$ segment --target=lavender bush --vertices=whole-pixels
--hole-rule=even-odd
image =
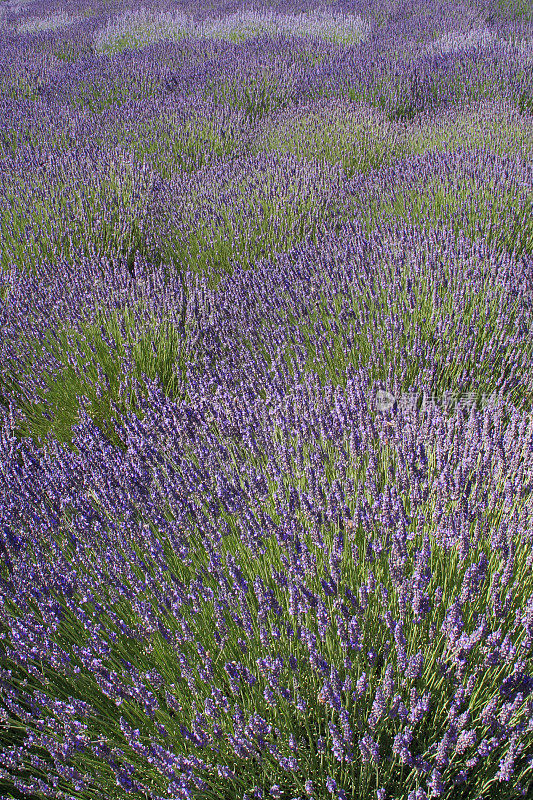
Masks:
[[[523,0],[303,2],[276,1],[261,7],[234,3],[0,0],[0,798],[25,799],[277,800],[508,800],[533,794],[533,290],[533,74],[533,14]]]

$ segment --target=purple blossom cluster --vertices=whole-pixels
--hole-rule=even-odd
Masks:
[[[502,12],[496,0],[382,3],[342,0],[334,10],[360,15],[370,33],[352,45],[279,33],[235,42],[206,37],[159,41],[102,55],[93,44],[120,13],[122,30],[139,2],[58,2],[10,2],[0,23],[0,797],[13,799],[318,800],[482,800],[530,796],[533,785],[533,379],[532,74],[525,42],[532,33],[532,15]],[[499,142],[451,144],[450,129],[458,112],[502,130]],[[165,15],[178,8],[202,22],[238,14],[237,4],[153,1],[151,10]],[[385,389],[395,396],[456,396],[476,400],[447,407],[401,403],[376,408],[376,396]],[[278,16],[317,10],[319,3],[272,2]],[[476,37],[485,24],[492,36]]]

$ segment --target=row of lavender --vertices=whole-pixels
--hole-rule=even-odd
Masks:
[[[471,255],[470,296],[457,310],[447,282],[435,284],[436,274],[425,275],[417,287],[405,277],[396,289],[402,293],[397,306],[388,290],[360,305],[364,284],[339,297],[340,307],[321,305],[319,313],[293,311],[304,366],[335,382],[342,381],[348,364],[368,366],[371,348],[377,346],[374,379],[385,381],[400,373],[403,392],[429,383],[433,393],[476,391],[477,402],[498,383],[516,406],[530,409],[529,266],[533,244],[532,161],[464,147],[453,151],[431,150],[347,179],[343,167],[302,159],[289,152],[221,160],[192,174],[181,171],[165,182],[151,167],[118,150],[99,160],[89,151],[69,168],[71,199],[65,198],[65,161],[24,151],[4,172],[10,205],[3,218],[11,222],[12,238],[5,237],[4,296],[10,300],[2,307],[1,384],[5,405],[10,397],[26,414],[24,433],[42,437],[51,431],[62,441],[69,441],[79,408],[78,395],[89,397],[91,417],[99,423],[110,423],[110,401],[118,402],[124,373],[114,354],[131,346],[135,378],[157,379],[172,399],[184,398],[186,364],[198,363],[211,370],[221,356],[210,348],[212,339],[235,358],[247,328],[240,319],[241,299],[228,305],[227,317],[235,317],[233,337],[214,320],[209,333],[199,332],[187,317],[186,304],[192,302],[182,280],[179,296],[169,295],[162,276],[206,274],[206,286],[214,291],[234,269],[250,270],[272,253],[290,253],[307,240],[346,235],[359,224],[367,238],[375,225],[415,224],[441,247],[443,237],[484,243],[504,272],[502,257],[512,255],[513,287],[507,287],[504,308],[494,298],[477,321],[478,292],[485,284]],[[130,288],[138,285],[142,273],[156,267],[163,268],[156,288],[132,297]],[[111,263],[137,280],[111,289],[107,272]],[[259,353],[263,335],[272,336],[261,321],[255,333],[248,331],[250,352]],[[372,270],[384,270],[380,249],[373,245]],[[420,256],[407,257],[400,247],[404,276]],[[437,371],[428,371],[434,346],[440,354]],[[33,226],[24,216],[29,206],[34,210]],[[491,330],[493,352],[488,351],[485,336]],[[273,323],[271,308],[260,317]],[[416,309],[420,334],[412,323]],[[525,316],[517,322],[515,305]],[[275,326],[285,331],[287,319]],[[458,352],[458,335],[465,337]]]
[[[477,106],[500,137],[439,153],[413,145],[413,133],[378,111],[387,134],[371,136],[375,112],[355,108],[352,120],[361,126],[357,156],[338,121],[350,108],[286,95],[280,59],[305,50],[300,41],[257,42],[237,48],[216,45],[229,74],[242,80],[234,94],[212,84],[222,61],[201,66],[211,44],[159,45],[118,58],[90,60],[38,78],[19,112],[3,162],[1,393],[3,406],[1,481],[2,775],[10,797],[276,798],[484,799],[526,795],[531,788],[533,596],[531,541],[532,173],[527,58],[503,48],[489,69],[474,52],[488,95],[504,88],[500,103]],[[344,73],[325,47],[324,72],[309,67],[292,86],[339,87]],[[342,158],[327,162],[328,138],[290,142],[292,125],[323,119]],[[422,90],[422,134],[440,106]],[[73,110],[81,79],[97,104]],[[440,142],[447,143],[456,118],[443,107]],[[398,402],[383,412],[376,403],[379,389],[391,391]],[[122,88],[137,81],[138,101],[121,104]],[[437,399],[430,407],[404,403],[411,394]],[[346,73],[366,49],[346,48]],[[100,115],[98,105],[115,86],[114,106]],[[253,85],[254,69],[266,56],[270,69]],[[148,99],[164,73],[167,97]],[[190,82],[177,63],[195,54]],[[459,58],[451,57],[446,75],[462,75]],[[56,121],[69,118],[70,131],[61,140]],[[396,14],[397,29],[410,16],[407,3]],[[445,408],[445,396],[456,398],[456,411]],[[54,42],[41,33],[28,44]],[[265,144],[288,152],[261,153]],[[384,72],[383,91],[395,81]],[[17,74],[10,64],[4,86]]]
[[[118,426],[126,450],[114,449],[87,417],[76,433],[74,453],[50,443],[45,453],[29,441],[19,444],[6,417],[3,435],[3,603],[11,671],[4,673],[4,707],[32,733],[2,754],[12,776],[21,765],[33,767],[33,779],[15,782],[47,796],[95,796],[133,792],[138,796],[209,797],[324,795],[329,788],[338,797],[363,795],[394,798],[424,792],[446,797],[466,783],[478,798],[496,782],[521,777],[524,793],[530,771],[532,610],[531,529],[532,430],[529,417],[503,405],[450,417],[438,408],[422,415],[417,409],[376,416],[371,410],[372,370],[382,353],[377,340],[369,341],[371,366],[346,369],[345,391],[302,372],[301,326],[287,323],[287,316],[305,317],[311,280],[326,309],[355,285],[376,283],[408,309],[396,277],[398,244],[421,272],[441,276],[458,309],[465,305],[466,276],[479,261],[489,265],[487,306],[497,298],[503,324],[528,268],[445,238],[440,256],[437,237],[422,236],[414,230],[383,231],[370,243],[354,230],[351,250],[346,232],[252,273],[239,272],[216,297],[206,286],[188,286],[191,305],[187,318],[208,343],[213,333],[236,347],[229,352],[211,342],[218,366],[210,373],[187,366],[188,401],[175,404],[155,385],[146,397]],[[238,347],[237,328],[250,340],[262,329],[261,348]],[[459,330],[456,359],[465,358],[471,347]],[[515,322],[518,330],[531,327],[525,302]],[[434,364],[423,386],[437,385],[443,365]],[[371,253],[378,251],[385,268],[376,273]],[[325,332],[313,342],[322,350],[331,341]],[[489,358],[499,349],[489,337],[484,344]],[[282,359],[288,344],[296,355],[292,365]],[[95,283],[94,266],[81,280]]]
[[[81,120],[90,119],[92,136],[99,131],[99,115],[111,106],[115,117],[134,113],[136,105],[172,92],[209,96],[231,108],[240,109],[252,122],[268,113],[322,97],[340,97],[368,103],[384,111],[390,120],[409,120],[425,109],[434,110],[447,103],[469,99],[510,97],[519,110],[531,109],[531,22],[493,24],[493,38],[484,43],[462,44],[460,28],[441,46],[428,47],[432,27],[421,37],[422,30],[402,31],[401,20],[379,28],[361,43],[344,47],[315,37],[312,52],[308,40],[286,34],[249,39],[242,44],[207,38],[156,42],[138,51],[130,50],[107,57],[97,56],[85,43],[97,24],[90,18],[65,29],[20,35],[0,28],[0,73],[3,87],[1,112],[5,140],[8,134],[18,142],[41,137],[49,125],[50,134],[79,111]],[[445,25],[442,18],[434,22],[437,31]],[[14,144],[3,140],[4,149]]]

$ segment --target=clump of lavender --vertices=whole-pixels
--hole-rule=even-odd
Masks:
[[[319,37],[346,44],[359,42],[368,35],[370,26],[359,16],[332,13],[328,11],[308,11],[297,14],[276,13],[271,10],[266,12],[248,11],[243,8],[240,12],[223,16],[217,19],[200,21],[178,10],[171,12],[150,12],[144,6],[140,10],[126,12],[114,19],[110,19],[105,27],[99,30],[94,37],[95,50],[100,53],[119,52],[127,48],[140,48],[153,41],[164,39],[180,39],[184,37],[204,37],[239,42],[262,34],[273,36],[277,34],[306,37]]]
[[[2,576],[3,676],[6,718],[3,770],[20,790],[68,796],[224,797],[405,797],[454,797],[468,787],[469,797],[486,797],[502,784],[526,794],[530,785],[531,677],[531,422],[523,413],[497,405],[481,410],[397,409],[382,416],[370,402],[380,346],[377,339],[365,363],[347,368],[341,387],[302,370],[302,349],[290,326],[280,327],[275,317],[318,303],[330,320],[340,287],[370,266],[377,242],[382,241],[380,286],[401,303],[404,282],[396,277],[397,245],[423,253],[417,232],[379,231],[370,243],[354,228],[353,276],[349,277],[347,252],[331,237],[252,271],[239,270],[220,287],[218,321],[233,351],[220,351],[214,368],[187,370],[187,400],[173,403],[154,382],[139,403],[143,416],[123,414],[118,424],[125,451],[113,447],[83,412],[71,452],[49,439],[44,450],[13,436],[14,421],[4,414],[3,572]],[[418,287],[445,267],[454,246],[451,237],[440,258],[421,259],[409,269]],[[467,240],[448,273],[450,295],[464,291]],[[514,271],[493,272],[492,290],[505,305],[505,282],[521,281],[518,261]],[[434,340],[424,385],[433,389],[440,351]],[[248,346],[263,321],[263,353]],[[239,295],[243,299],[226,325],[224,309]],[[32,780],[17,778],[18,771],[30,768]],[[322,259],[330,264],[329,276],[318,268]],[[417,295],[413,281],[405,297]]]

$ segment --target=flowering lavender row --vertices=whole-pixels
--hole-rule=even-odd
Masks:
[[[0,798],[73,798],[350,800],[505,800],[531,794],[533,783],[533,506],[533,326],[532,19],[528,2],[443,2],[272,2],[266,9],[227,3],[8,0],[0,7]],[[457,399],[455,406],[402,401],[416,396]]]
[[[484,439],[487,449],[476,458],[476,446],[468,442],[466,446],[469,458],[463,468],[464,455],[455,463],[445,465],[444,453],[455,453],[457,447],[452,441],[464,443],[465,429],[441,419],[440,424],[448,427],[446,436],[440,437],[431,430],[436,420],[431,421],[425,441],[436,443],[436,449],[432,454],[427,443],[420,452],[418,442],[426,437],[426,429],[421,434],[419,425],[412,425],[413,436],[411,440],[400,433],[398,444],[398,465],[395,472],[394,460],[382,462],[382,443],[395,431],[386,432],[390,426],[380,425],[381,431],[377,431],[368,413],[367,404],[364,400],[364,391],[369,389],[368,377],[362,371],[346,383],[346,397],[348,404],[343,400],[344,392],[334,391],[331,385],[322,391],[315,379],[296,386],[296,396],[287,398],[286,386],[290,379],[289,371],[282,361],[273,371],[273,381],[265,386],[263,373],[263,385],[255,386],[255,392],[242,386],[238,394],[246,403],[221,390],[212,395],[209,388],[213,380],[190,377],[193,406],[183,406],[183,423],[179,411],[158,391],[145,402],[144,409],[148,414],[141,425],[133,419],[125,428],[129,456],[138,451],[137,463],[130,468],[121,461],[119,452],[113,451],[100,435],[96,434],[96,450],[100,469],[89,467],[89,455],[95,448],[91,442],[96,432],[79,437],[79,470],[83,464],[83,483],[92,474],[96,478],[86,486],[84,513],[94,514],[87,507],[87,501],[97,509],[103,508],[100,525],[90,526],[90,553],[97,553],[99,546],[93,536],[94,528],[98,529],[109,520],[120,528],[121,540],[127,542],[133,530],[137,539],[137,549],[130,550],[130,557],[141,556],[145,564],[140,575],[146,575],[147,563],[143,555],[158,547],[156,543],[149,545],[143,539],[143,525],[148,525],[148,529],[169,532],[171,548],[165,555],[172,559],[172,552],[180,552],[183,560],[187,558],[187,542],[204,540],[205,534],[211,530],[216,542],[220,545],[220,530],[235,538],[237,532],[245,540],[236,550],[242,553],[241,563],[250,563],[246,558],[246,547],[250,548],[255,557],[252,563],[255,568],[262,551],[271,567],[275,561],[277,548],[262,548],[261,529],[275,535],[279,546],[285,537],[291,542],[290,531],[300,531],[303,537],[306,528],[311,534],[311,542],[316,535],[317,556],[325,545],[322,532],[334,531],[356,531],[352,521],[359,519],[355,507],[347,507],[347,496],[356,497],[355,486],[365,486],[367,490],[366,498],[361,497],[362,507],[367,508],[366,514],[377,513],[375,505],[386,486],[385,476],[391,477],[390,468],[398,478],[398,484],[404,494],[410,486],[412,491],[402,499],[401,506],[408,516],[403,523],[417,518],[417,502],[433,521],[435,539],[446,553],[454,539],[448,532],[448,524],[457,531],[472,532],[472,520],[478,520],[474,543],[481,541],[480,533],[491,529],[491,523],[500,518],[505,502],[508,509],[521,509],[522,520],[527,531],[528,522],[523,501],[529,494],[522,488],[530,478],[530,469],[528,465],[530,433],[526,431],[525,420],[517,418],[502,442],[501,466],[496,469],[489,485],[484,485],[483,474],[490,478],[487,468],[492,462],[492,442],[498,439],[498,426],[502,436],[501,418],[493,421],[492,434],[490,416],[485,418]],[[245,292],[238,287],[244,280],[251,284],[255,279],[265,291],[262,302],[271,297],[272,309],[264,318],[276,323],[275,309],[280,307],[281,292],[274,287],[293,287],[293,298],[289,307],[285,300],[284,308],[298,308],[297,280],[305,280],[305,262],[307,253],[303,250],[299,265],[291,270],[280,268],[277,273],[270,265],[256,276],[250,272],[238,271],[219,292],[219,318],[213,317],[224,332],[224,309],[240,295],[242,300],[234,307],[241,309],[241,325],[252,316],[251,308],[246,306],[245,297],[256,297],[259,304],[261,296],[258,290]],[[62,506],[69,505],[68,516],[69,520],[79,519],[75,529],[70,526],[75,540],[79,541],[81,517],[76,516],[76,499],[79,495],[75,488],[80,482],[72,472],[73,455],[66,456],[70,478],[60,478],[57,469],[61,461],[57,452],[53,451],[48,457],[53,465],[51,477],[47,479],[41,456],[36,464],[35,478],[31,479],[27,474],[22,474],[19,491],[12,483],[8,488],[8,497],[17,496],[16,508],[27,507],[19,498],[20,491],[28,492],[30,497],[37,492],[43,493],[51,501],[55,519],[60,528]],[[332,288],[345,277],[345,267],[338,275],[333,268],[328,281],[323,270],[315,271],[315,284],[322,278],[322,288],[327,306],[335,295]],[[335,245],[329,237],[322,246],[323,256],[334,264],[334,257],[338,256],[339,266],[349,261],[346,255],[339,257],[339,242]],[[372,516],[363,516],[359,536],[370,525],[367,532],[394,530],[395,523],[384,517],[375,529],[371,522]],[[497,477],[501,470],[514,457],[510,474],[514,474],[514,480],[508,481],[504,487]],[[21,565],[22,575],[27,575],[22,566],[24,562],[20,548],[23,542],[15,542],[17,557],[11,556],[11,562]],[[105,533],[103,547],[107,570],[109,570],[110,550],[109,536]],[[35,549],[42,546],[30,538],[28,544],[32,549],[30,561],[39,563]],[[473,466],[476,462],[483,468],[477,480],[473,479],[467,465]],[[391,541],[377,541],[374,550],[389,552]],[[86,563],[91,573],[96,565],[91,555],[80,557],[81,562]],[[102,597],[103,578],[101,568],[97,569],[98,597]],[[24,605],[23,593],[20,598],[11,583],[9,597],[18,599],[17,606]],[[270,388],[270,401],[266,406],[260,393],[262,388]],[[370,243],[361,237],[361,254],[371,252]],[[17,535],[25,529],[23,511],[22,518],[17,514]],[[233,385],[218,372],[216,386]],[[30,584],[22,579],[20,583],[22,592],[31,587],[32,592],[37,577]],[[347,476],[331,485],[327,473]],[[397,420],[397,430],[408,429],[409,420]],[[246,466],[245,453],[256,455],[255,463]],[[244,448],[234,445],[228,451],[228,444],[236,438],[244,443]],[[469,552],[470,544],[467,537],[462,540],[463,554]],[[420,243],[412,233],[413,252],[420,250]],[[436,498],[431,498],[429,487],[434,486],[438,475]],[[329,597],[328,588],[328,570],[323,588],[325,598]],[[110,586],[117,587],[117,574],[110,575]],[[339,447],[343,434],[351,432],[349,440]],[[8,519],[13,522],[14,513],[11,504],[8,508]],[[365,473],[364,455],[372,448]],[[188,452],[196,451],[194,460],[181,456]],[[509,269],[507,279],[512,282],[517,273]],[[65,576],[66,565],[61,561],[59,575]],[[218,435],[205,435],[211,424]],[[15,476],[16,471],[8,466],[4,474]],[[29,657],[22,652],[20,661],[27,665]],[[51,486],[55,481],[61,488],[58,495]],[[177,493],[172,487],[174,475],[178,481]],[[227,471],[227,465],[239,464],[238,469]],[[267,635],[263,634],[261,649],[266,647]],[[310,695],[310,705],[318,703],[316,696]],[[188,475],[191,483],[183,486],[183,477]],[[457,503],[461,499],[461,512],[468,516],[463,520]],[[256,309],[258,315],[266,309],[263,304]],[[112,473],[120,484],[114,489]],[[284,563],[283,558],[278,555],[280,571]],[[455,481],[450,483],[447,477],[455,473]],[[434,475],[429,474],[428,467],[433,463]],[[133,477],[124,486],[124,478],[129,475]],[[467,522],[470,507],[472,512],[471,523]],[[431,499],[436,499],[435,508],[431,510]],[[265,464],[259,451],[268,456]],[[213,631],[214,641],[218,646],[220,642]],[[494,540],[488,554],[497,547]],[[291,487],[283,479],[290,476]],[[512,283],[506,296],[512,296]],[[444,509],[451,516],[442,518]],[[302,305],[308,297],[304,296],[299,300]],[[395,240],[390,233],[383,238]],[[246,372],[250,372],[251,364],[246,364]],[[52,586],[48,572],[45,579]],[[439,520],[445,525],[444,529],[439,528]],[[475,431],[475,414],[471,422]],[[470,502],[473,482],[475,491]],[[297,552],[301,546],[294,540]],[[461,265],[465,257],[456,259]],[[199,443],[195,447],[190,446],[195,440]],[[47,514],[46,505],[40,512]],[[265,341],[270,342],[272,337],[266,336]],[[271,276],[269,285],[267,277],[269,271]],[[394,252],[391,248],[391,256],[394,261]],[[364,259],[359,262],[364,269]],[[10,452],[6,442],[5,452]],[[48,547],[53,546],[53,536]],[[408,238],[404,236],[404,248]],[[284,256],[285,263],[291,257]],[[413,537],[407,532],[407,540]],[[208,572],[214,572],[211,564]],[[229,328],[227,338],[232,336]],[[148,486],[152,492],[145,493]],[[49,563],[44,557],[43,565]],[[527,573],[521,580],[527,580]],[[270,429],[270,437],[265,437]],[[43,535],[47,527],[43,525]],[[477,446],[479,452],[481,439]],[[518,428],[518,446],[516,434]]]
[[[516,22],[511,30],[494,25],[494,38],[454,51],[448,39],[440,49],[436,43],[432,51],[426,40],[413,48],[413,32],[407,41],[399,19],[373,28],[371,38],[351,45],[336,44],[320,38],[313,40],[315,53],[310,62],[307,40],[280,32],[238,43],[198,36],[177,41],[168,38],[143,47],[138,53],[127,48],[122,57],[99,58],[92,43],[83,48],[79,41],[89,42],[98,29],[98,17],[89,17],[67,27],[34,33],[16,34],[7,26],[0,31],[4,55],[0,63],[6,100],[24,100],[55,106],[67,103],[74,111],[78,108],[100,113],[111,105],[120,107],[170,91],[194,93],[208,87],[210,92],[245,111],[253,119],[274,108],[323,96],[359,99],[385,109],[390,119],[408,119],[421,110],[460,100],[511,94],[516,105],[528,108],[531,100],[527,68],[530,63],[526,22]],[[439,42],[438,32],[445,30],[446,10],[442,8],[429,42]],[[257,70],[266,66],[270,70],[264,87]],[[32,37],[40,42],[37,59]],[[472,10],[465,19],[472,21]]]
[[[351,743],[380,756],[374,732],[381,716],[405,721],[380,734],[382,760],[394,759],[395,742],[417,729],[415,746],[401,752],[415,775],[432,775],[429,784],[449,778],[447,748],[479,746],[467,769],[473,771],[485,752],[524,730],[528,711],[517,728],[508,726],[511,717],[523,708],[524,671],[532,639],[519,637],[521,607],[516,592],[507,592],[503,609],[497,578],[487,599],[478,593],[485,569],[505,568],[504,585],[531,589],[530,515],[511,483],[483,485],[502,420],[486,415],[482,432],[475,414],[463,427],[432,419],[423,431],[437,448],[415,444],[422,438],[418,421],[398,420],[399,433],[391,431],[398,453],[400,492],[383,482],[380,452],[385,425],[377,431],[360,396],[365,375],[356,375],[348,384],[344,409],[341,394],[307,384],[274,415],[274,432],[259,424],[266,414],[248,412],[249,422],[237,426],[256,462],[230,469],[232,450],[223,444],[229,417],[242,418],[229,397],[210,404],[222,438],[205,433],[201,408],[175,407],[158,392],[148,398],[144,422],[125,422],[127,456],[115,452],[88,421],[78,433],[79,458],[55,448],[47,455],[9,443],[7,428],[3,451],[14,459],[3,467],[10,480],[4,502],[9,526],[4,528],[6,606],[27,610],[23,621],[5,620],[11,628],[10,658],[41,683],[40,671],[31,665],[45,659],[56,676],[93,675],[100,695],[122,706],[132,696],[152,721],[152,754],[163,725],[179,753],[188,753],[186,732],[192,727],[190,742],[220,751],[219,709],[240,711],[244,738],[223,749],[222,765],[235,764],[235,757],[269,752],[275,762],[299,752],[303,775],[317,774],[313,760],[328,741],[340,763],[352,763]],[[95,732],[115,718],[115,734],[107,741],[126,744],[129,758],[107,774],[142,791],[149,750],[132,735],[142,720],[128,704],[129,718],[106,702],[103,712],[92,708],[92,724],[69,732],[68,714],[91,720],[89,705],[68,707],[39,693],[41,716],[45,706],[61,723],[62,745],[90,746]],[[460,701],[456,690],[472,663],[464,656],[494,631],[492,647],[501,645],[495,631],[515,613],[515,638],[507,637],[513,671],[497,696],[492,675],[504,656],[482,646],[477,653],[481,677],[477,686],[494,716],[486,735],[461,734],[473,715],[462,707],[478,682],[472,675]],[[311,419],[330,406],[335,395],[334,425],[357,430],[347,454],[326,435],[297,439],[292,469],[286,418]],[[322,717],[312,723],[299,716],[325,702],[347,727],[367,693],[373,702],[370,715],[358,722],[359,738],[339,739],[335,724]],[[500,437],[502,465],[513,461],[531,481],[530,430],[516,418],[518,434]],[[290,743],[278,732],[275,745],[254,732],[254,718],[266,719],[279,703],[292,718]],[[432,696],[442,720],[435,748],[430,748],[422,724]],[[194,573],[200,595],[193,596],[194,629],[180,612]],[[86,630],[83,649],[74,644],[79,635],[53,636],[66,616],[74,630]],[[56,766],[47,773],[71,777],[50,742],[37,734],[34,743],[45,741]],[[244,676],[253,687],[263,674],[269,681],[253,700],[240,686]],[[403,571],[412,554],[420,587],[410,603],[414,575]],[[420,649],[425,635],[431,643],[441,631],[440,647],[429,656]],[[21,714],[20,693],[7,690],[7,708]],[[395,642],[385,678],[391,689],[382,689],[383,657],[392,645],[391,632]],[[383,617],[368,602],[379,580]],[[196,717],[174,717],[193,697]],[[305,450],[324,459],[302,465],[297,453]],[[197,460],[186,455],[184,438],[197,442]],[[209,652],[217,653],[222,670],[217,684]],[[255,640],[263,657],[255,664],[247,647]],[[9,752],[11,766],[26,758],[23,748]],[[464,481],[480,454],[485,469]],[[406,675],[394,695],[394,664]],[[347,479],[330,484],[327,474],[331,466]],[[209,769],[203,769],[197,787],[207,790]],[[176,678],[176,652],[188,688]],[[287,662],[289,685],[275,679]],[[356,614],[340,600],[341,582]],[[363,563],[375,565],[366,586]],[[369,454],[365,478],[356,470]],[[45,494],[48,502],[38,508],[33,497]],[[376,625],[383,636],[383,652],[376,644]],[[425,553],[413,549],[424,533]],[[451,555],[457,535],[462,543],[458,555]],[[244,617],[228,613],[237,601]],[[302,669],[315,680],[296,681]],[[101,789],[106,778],[102,772],[93,784]],[[417,654],[406,674],[407,653]],[[407,628],[412,607],[418,623]],[[247,788],[237,768],[235,784]],[[436,486],[429,466],[442,475]],[[469,584],[480,567],[475,591]],[[38,648],[33,633],[41,622]],[[522,532],[519,547],[511,532]],[[259,448],[267,457],[266,465],[259,460]],[[39,538],[31,535],[39,519]],[[417,693],[412,682],[423,676]],[[392,592],[392,612],[385,599]],[[471,624],[464,627],[463,608]],[[178,590],[172,605],[172,583]],[[352,678],[358,689],[350,696]],[[421,686],[433,689],[422,697]],[[195,665],[204,687],[199,689]]]

